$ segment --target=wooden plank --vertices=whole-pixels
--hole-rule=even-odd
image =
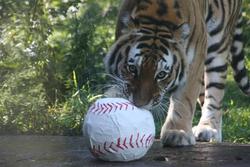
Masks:
[[[227,143],[217,144],[199,143],[195,146],[189,147],[167,148],[162,148],[160,142],[156,141],[146,156],[137,161],[126,163],[115,163],[99,161],[92,157],[84,143],[83,137],[48,136],[0,136],[0,166],[3,167],[30,167],[28,166],[37,167],[71,166],[78,167],[90,167],[94,166],[97,167],[102,166],[109,167],[113,166],[132,167],[148,167],[152,166],[157,167],[186,167],[190,166],[195,167],[206,167],[211,166],[215,167],[219,166],[224,167],[250,167],[250,145],[233,144]]]

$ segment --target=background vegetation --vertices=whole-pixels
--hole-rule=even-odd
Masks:
[[[60,0],[0,0],[0,100],[0,134],[33,134],[62,135],[81,135],[81,123],[85,112],[92,101],[102,93],[102,89],[105,84],[105,78],[102,60],[108,49],[114,40],[114,30],[119,3],[121,1],[113,0]],[[239,142],[250,143],[250,98],[243,95],[236,86],[230,73],[229,77],[226,98],[223,104],[224,114],[224,140],[232,142]],[[246,48],[249,70],[250,68],[250,5],[250,0],[245,0],[244,5],[244,17]],[[156,122],[158,130],[165,118],[159,118],[159,114],[156,114]],[[197,117],[201,113],[197,112]]]

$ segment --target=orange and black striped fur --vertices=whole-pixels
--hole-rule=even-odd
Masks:
[[[116,35],[116,40],[105,59],[105,64],[107,71],[117,83],[106,92],[107,96],[120,96],[128,99],[137,106],[144,108],[151,109],[160,103],[165,93],[171,93],[170,103],[167,117],[161,131],[161,140],[164,146],[176,146],[191,145],[195,144],[195,140],[206,141],[221,141],[221,124],[222,122],[221,105],[224,94],[224,89],[228,63],[233,67],[236,81],[243,92],[250,96],[250,84],[244,64],[243,44],[242,37],[241,0],[123,0],[117,24]],[[198,96],[202,105],[202,116],[199,123],[196,127],[192,128],[192,121],[196,105],[196,100]]]

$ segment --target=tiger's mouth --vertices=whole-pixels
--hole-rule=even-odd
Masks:
[[[133,92],[130,92],[128,88],[127,84],[122,85],[124,86],[118,85],[113,85],[105,91],[104,95],[105,97],[109,97],[116,98],[116,97],[123,98],[128,100],[137,107],[140,108],[146,109],[147,110],[151,110],[159,106],[163,97],[163,95],[153,96],[155,97],[149,98],[146,97],[140,98],[135,99],[134,96]],[[148,100],[145,100],[146,99]]]

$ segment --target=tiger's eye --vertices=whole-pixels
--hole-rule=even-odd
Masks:
[[[137,72],[137,67],[134,65],[129,65],[128,68],[129,72],[130,72],[134,74],[138,73]]]
[[[164,71],[162,71],[158,73],[157,78],[159,80],[160,80],[164,79],[167,75],[168,74]]]

